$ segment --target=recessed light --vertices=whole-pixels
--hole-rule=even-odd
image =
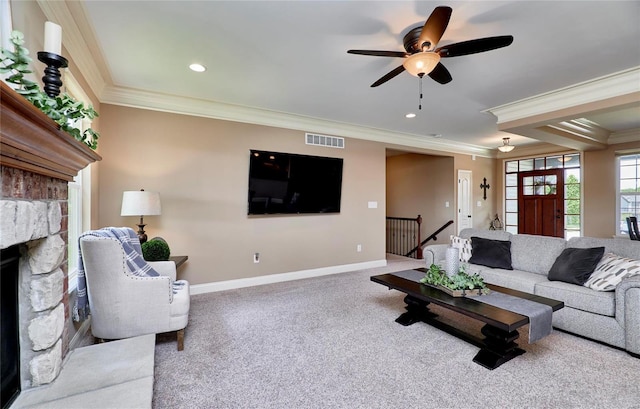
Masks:
[[[206,69],[206,67],[202,65],[197,63],[192,63],[194,64],[190,64],[189,67],[192,71],[197,72],[204,72]]]
[[[415,118],[416,116],[416,114],[414,113],[408,113],[404,116],[407,118]]]

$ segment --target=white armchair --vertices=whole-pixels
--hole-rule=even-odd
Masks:
[[[187,325],[190,305],[189,283],[181,280],[182,286],[173,286],[176,277],[176,267],[172,261],[148,262],[160,275],[156,277],[141,277],[130,274],[126,264],[126,255],[120,242],[116,238],[85,236],[80,239],[80,245],[86,278],[88,299],[91,310],[91,329],[94,337],[102,339],[119,339],[148,334],[177,331],[178,350],[184,350],[184,329]]]

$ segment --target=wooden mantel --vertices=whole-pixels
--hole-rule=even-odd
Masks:
[[[77,140],[67,133],[59,129],[57,124],[34,106],[22,96],[18,94],[5,83],[0,81],[1,88],[0,101],[0,165],[24,170],[68,181],[72,181],[79,171],[91,163],[101,160],[101,157],[85,144]]]

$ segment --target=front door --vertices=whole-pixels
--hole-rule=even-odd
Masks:
[[[558,237],[564,237],[564,182],[562,169],[551,169],[522,172],[518,173],[518,233]]]

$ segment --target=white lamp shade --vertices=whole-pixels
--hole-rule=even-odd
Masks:
[[[404,60],[403,65],[404,67],[411,75],[418,76],[421,74],[429,74],[436,66],[440,60],[440,55],[436,53],[432,52],[419,52],[410,56]]]
[[[121,216],[140,216],[161,215],[161,207],[160,196],[158,192],[153,192],[141,190],[142,191],[127,191],[123,192],[123,195],[121,211]]]

